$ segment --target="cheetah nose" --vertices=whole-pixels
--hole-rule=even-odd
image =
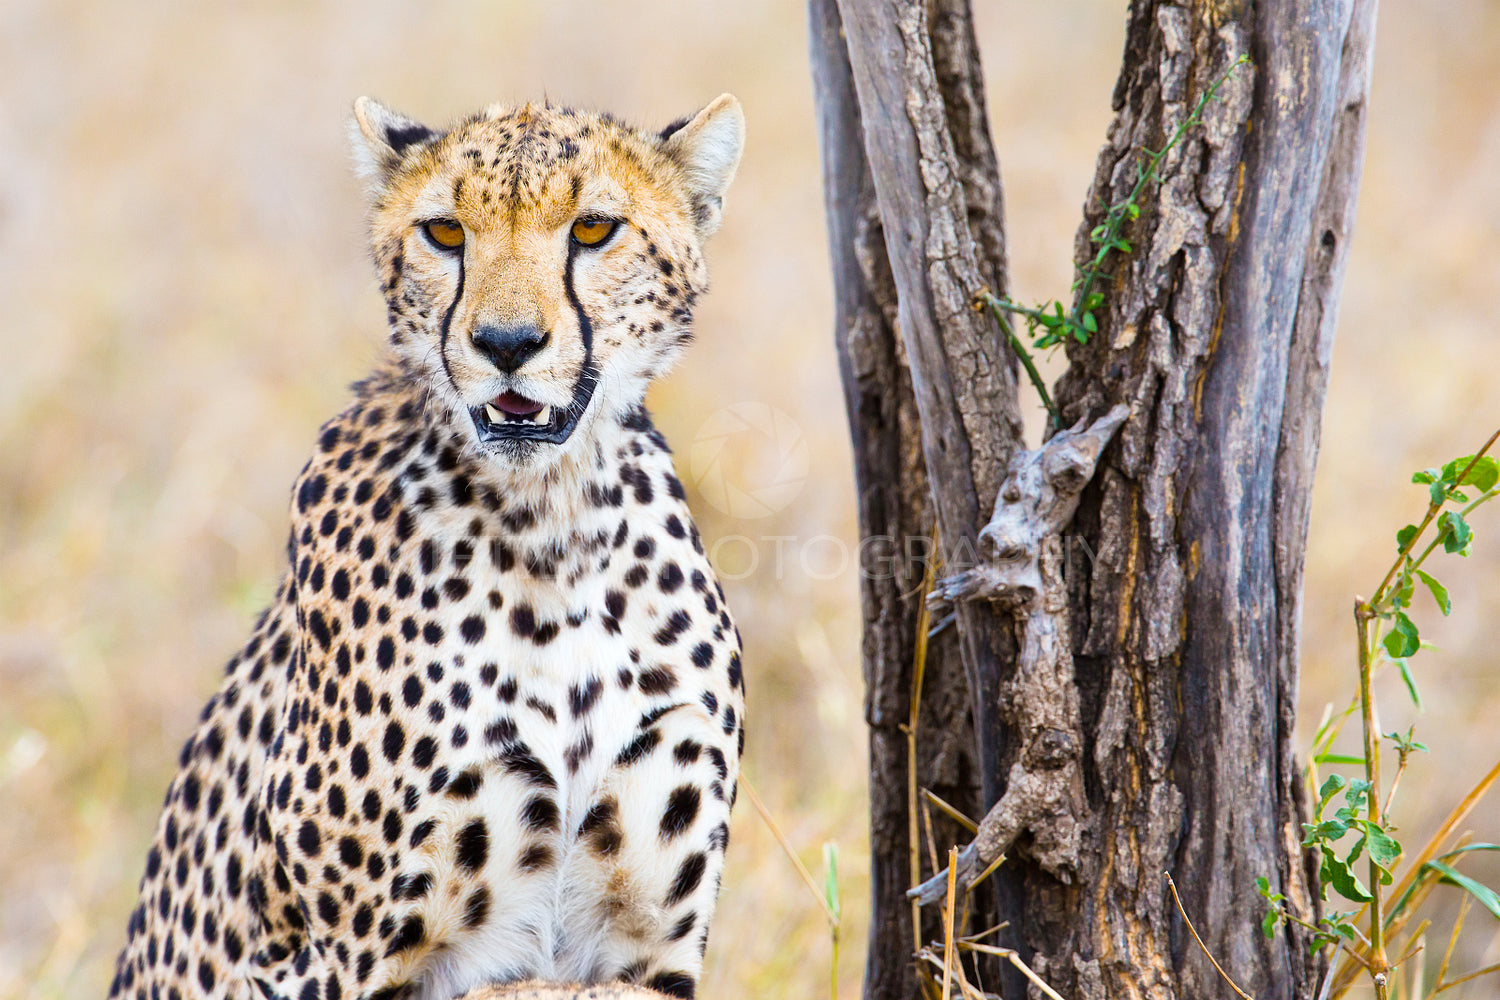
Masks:
[[[483,324],[474,332],[473,341],[478,350],[502,372],[512,373],[542,349],[549,340],[549,334],[529,324],[505,325]]]

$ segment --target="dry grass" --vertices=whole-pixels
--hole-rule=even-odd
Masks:
[[[361,246],[360,203],[342,141],[349,101],[364,92],[437,120],[493,100],[546,96],[663,123],[728,89],[746,102],[750,148],[712,254],[718,283],[701,314],[696,351],[652,399],[684,464],[700,422],[722,405],[754,400],[782,408],[805,433],[812,473],[792,504],[764,520],[729,519],[695,499],[707,538],[790,536],[780,574],[768,541],[758,570],[729,586],[748,643],[752,730],[746,770],[814,872],[823,840],[840,841],[845,902],[841,993],[858,991],[866,867],[857,588],[852,571],[821,580],[830,552],[804,545],[814,535],[853,541],[852,490],[834,353],[803,7],[793,0],[743,4],[183,4],[13,0],[0,5],[0,698],[0,996],[100,996],[122,935],[146,841],[181,738],[279,572],[287,489],[321,422],[376,353],[383,317]],[[1368,165],[1329,402],[1309,557],[1304,718],[1351,689],[1350,599],[1389,560],[1390,533],[1422,500],[1403,475],[1461,449],[1500,417],[1493,292],[1499,285],[1500,13],[1480,0],[1450,0],[1383,10]],[[1106,122],[1123,21],[1122,3],[979,4],[1020,297],[1040,297],[1066,288],[1073,228]],[[1497,753],[1491,624],[1500,618],[1500,525],[1486,520],[1471,562],[1446,574],[1459,606],[1453,622],[1423,630],[1446,650],[1419,658],[1429,704],[1417,730],[1443,764],[1416,761],[1402,788],[1412,841]],[[704,995],[814,997],[827,991],[828,942],[822,915],[751,809],[739,809]],[[1493,923],[1481,912],[1453,968],[1481,965]],[[1490,840],[1500,813],[1493,802],[1471,821]],[[1407,723],[1392,685],[1387,728]]]

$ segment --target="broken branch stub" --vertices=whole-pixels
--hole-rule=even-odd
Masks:
[[[1023,749],[1007,773],[1006,792],[982,820],[976,838],[956,857],[957,881],[965,889],[1024,833],[1031,832],[1030,855],[1040,866],[1064,883],[1073,881],[1078,868],[1078,847],[1085,805],[1080,757],[1084,743],[1074,672],[1062,562],[1061,534],[1075,513],[1082,490],[1092,478],[1102,452],[1130,412],[1120,403],[1085,429],[1082,421],[1035,450],[1013,455],[995,503],[993,516],[981,532],[981,564],[941,581],[928,599],[935,608],[959,600],[990,600],[1018,619],[1021,646],[1015,678],[1005,686],[998,710]],[[924,904],[943,897],[948,877],[946,870],[908,892]]]

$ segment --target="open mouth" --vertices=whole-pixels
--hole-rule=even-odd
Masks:
[[[485,442],[530,440],[557,443],[566,441],[587,407],[597,381],[597,373],[590,364],[577,382],[573,399],[565,406],[548,405],[512,391],[504,392],[487,402],[470,410],[481,440]]]

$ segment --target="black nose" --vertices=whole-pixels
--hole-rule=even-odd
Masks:
[[[502,325],[486,324],[479,327],[473,335],[474,345],[500,370],[507,373],[514,372],[539,351],[548,341],[549,335],[532,325]]]

